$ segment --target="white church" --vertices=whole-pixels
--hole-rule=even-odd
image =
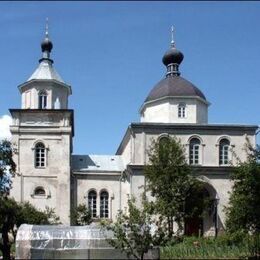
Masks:
[[[115,220],[118,210],[126,208],[128,196],[140,197],[145,183],[143,171],[144,167],[148,162],[148,151],[152,140],[170,136],[175,136],[180,139],[186,148],[187,161],[196,171],[197,177],[204,183],[205,189],[215,208],[205,216],[203,220],[193,219],[185,224],[185,233],[190,234],[200,232],[206,235],[213,235],[224,228],[225,218],[224,207],[228,202],[232,184],[230,180],[230,174],[236,162],[233,152],[237,153],[242,161],[246,159],[246,154],[243,149],[248,137],[252,144],[256,144],[256,137],[257,125],[208,124],[208,108],[210,104],[205,95],[195,86],[180,75],[179,66],[183,60],[184,56],[181,51],[177,50],[173,41],[169,49],[164,55],[162,60],[166,68],[165,77],[152,87],[140,108],[140,122],[131,123],[128,127],[115,155],[73,155],[74,123],[73,119],[74,111],[68,107],[68,100],[72,92],[72,87],[64,82],[53,66],[53,61],[50,56],[53,46],[46,30],[45,38],[41,44],[42,56],[36,69],[33,73],[25,82],[18,86],[21,96],[21,108],[9,109],[13,120],[10,127],[14,149],[14,159],[17,166],[17,174],[13,180],[13,187],[10,194],[19,202],[28,201],[42,210],[47,206],[53,208],[64,224],[70,224],[70,210],[77,205],[84,203],[88,206],[94,219],[105,218]]]

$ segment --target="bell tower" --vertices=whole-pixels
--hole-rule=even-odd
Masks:
[[[50,39],[48,29],[48,24],[46,24],[45,36],[41,44],[42,57],[40,58],[38,67],[26,82],[18,86],[21,96],[21,109],[10,109],[13,122],[10,128],[15,151],[14,159],[17,166],[17,174],[13,179],[13,186],[10,195],[20,202],[28,201],[43,211],[46,207],[53,208],[63,224],[69,224],[70,206],[70,179],[71,167],[70,162],[72,150],[72,139],[74,135],[73,110],[68,109],[68,97],[72,94],[71,87],[65,83],[53,67],[53,61],[50,56],[53,47],[53,43]]]

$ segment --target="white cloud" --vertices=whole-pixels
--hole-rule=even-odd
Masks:
[[[2,115],[4,116],[0,117],[0,140],[5,139],[5,138],[10,140],[11,136],[10,130],[9,127],[10,126],[12,122],[12,118],[8,115]]]

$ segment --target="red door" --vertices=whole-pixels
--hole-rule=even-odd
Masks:
[[[194,218],[190,218],[186,219],[185,224],[185,235],[190,236],[199,236],[204,233],[202,231],[203,224],[203,221],[199,218],[193,217]]]

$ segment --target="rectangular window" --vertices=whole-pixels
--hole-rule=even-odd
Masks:
[[[181,118],[185,118],[186,116],[185,106],[178,106],[178,117]]]
[[[199,145],[192,145],[190,148],[190,163],[191,165],[195,165],[199,164]]]
[[[229,147],[227,145],[223,145],[222,147],[221,145],[219,152],[220,150],[219,159],[219,164],[222,165],[227,165],[229,160],[228,151]]]
[[[39,96],[39,104],[38,108],[41,109],[46,109],[47,107],[47,95],[44,91],[44,93],[41,93]]]
[[[35,155],[35,166],[38,167],[45,167],[45,153],[44,148],[40,149],[37,149]]]
[[[91,217],[95,218],[96,216],[97,218],[97,212],[96,197],[96,193],[92,192],[91,191],[88,197],[88,208],[89,208],[91,213]]]
[[[109,199],[108,193],[104,191],[104,192],[101,193],[100,200],[100,217],[103,218],[108,218],[109,213],[108,204],[108,197]]]

